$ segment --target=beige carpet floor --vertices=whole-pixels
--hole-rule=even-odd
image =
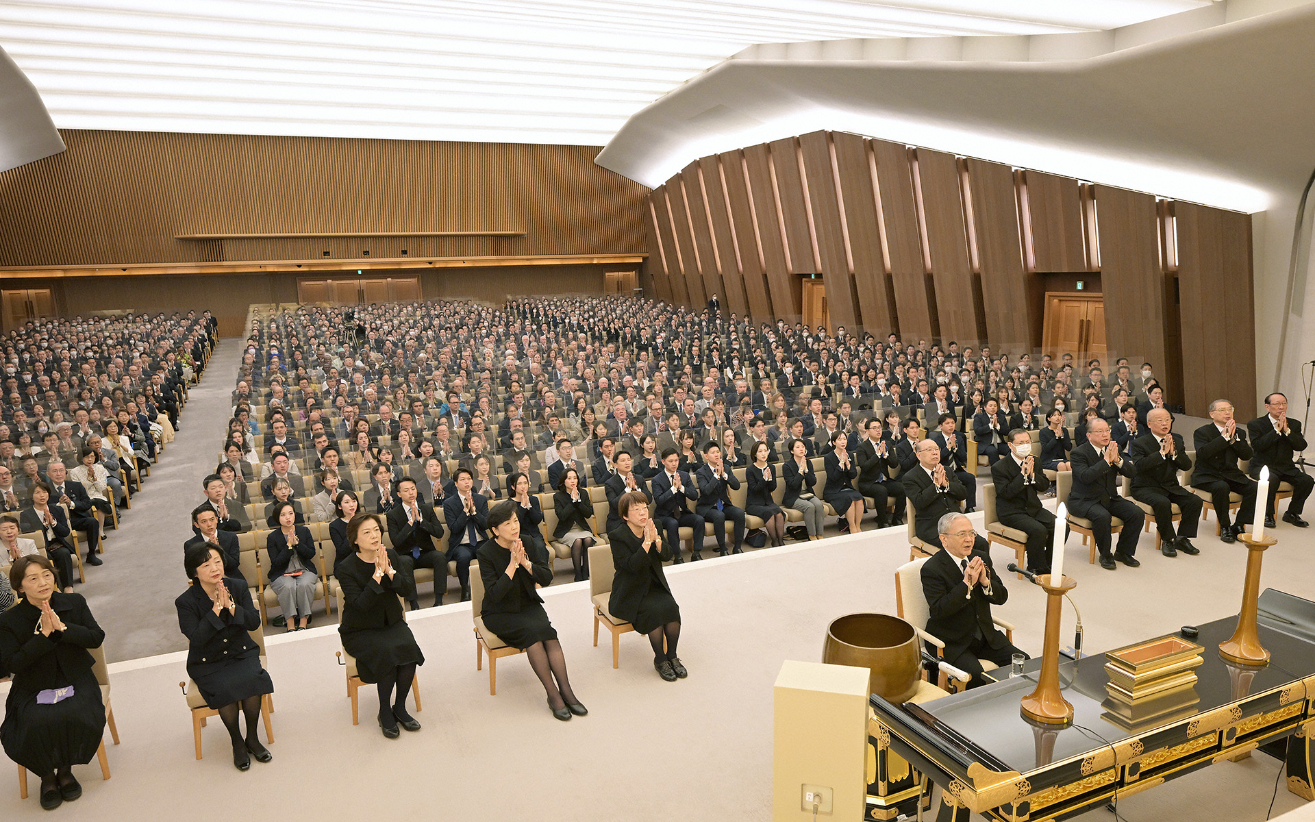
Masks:
[[[498,696],[489,696],[487,671],[476,672],[469,609],[458,604],[419,611],[411,623],[429,661],[421,670],[424,731],[393,741],[382,738],[372,718],[378,702],[368,689],[361,691],[362,725],[352,727],[334,626],[270,638],[270,670],[276,685],[274,762],[241,774],[231,767],[225,733],[214,720],[204,732],[206,760],[194,762],[190,721],[177,685],[185,675],[182,653],[112,664],[113,700],[123,744],[109,750],[113,779],[102,783],[94,765],[79,768],[86,795],[60,811],[61,819],[164,818],[168,801],[196,802],[201,791],[227,804],[236,799],[248,811],[336,821],[380,814],[466,820],[764,820],[770,817],[773,682],[784,659],[818,660],[826,626],[835,617],[858,610],[894,611],[893,571],[908,558],[902,529],[887,530],[682,566],[669,571],[684,621],[680,652],[691,678],[671,685],[656,677],[646,641],[631,634],[623,637],[620,670],[612,670],[606,640],[592,648],[587,584],[558,584],[544,590],[548,611],[560,634],[576,691],[592,714],[561,724],[549,715],[541,688],[523,657],[508,657],[499,664]],[[1245,551],[1200,537],[1201,556],[1167,559],[1152,551],[1152,537],[1142,536],[1143,568],[1107,572],[1088,564],[1076,537],[1069,541],[1068,558],[1092,653],[1236,612]],[[1119,802],[1120,816],[1133,822],[1264,819],[1279,763],[1258,754],[1243,763],[1225,763]],[[1278,545],[1266,553],[1263,584],[1315,599],[1308,559],[1315,535],[1281,526]],[[999,612],[1018,626],[1017,644],[1035,652],[1040,642],[1043,594],[1026,583],[1006,578],[1012,597]],[[20,804],[16,787],[0,793],[0,819],[33,818],[42,813],[34,798]],[[1303,804],[1280,785],[1275,814]],[[1099,809],[1083,819],[1114,819]],[[1065,612],[1065,635],[1071,631],[1071,612]]]

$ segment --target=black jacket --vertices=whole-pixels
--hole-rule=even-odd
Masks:
[[[605,528],[608,533],[624,523],[617,510],[618,499],[627,492],[625,478],[618,474],[609,479],[604,485],[609,507]],[[643,476],[637,469],[632,472],[637,490],[642,491],[651,503],[652,501],[652,494]]]
[[[527,604],[544,602],[535,589],[536,584],[546,586],[552,582],[553,575],[546,550],[536,543],[521,542],[532,565],[532,571],[528,572],[523,568],[517,568],[512,578],[507,578],[506,569],[510,561],[510,551],[497,543],[495,539],[489,539],[475,551],[484,588],[484,597],[480,610],[482,616],[492,613],[520,613]]]
[[[842,469],[836,453],[834,451],[827,454],[824,458],[824,466],[826,473],[826,480],[822,495],[824,500],[832,499],[838,493],[843,490],[854,490],[853,481],[858,472],[855,459],[853,454],[848,454],[848,469]]]
[[[981,585],[974,585],[970,595],[963,581],[964,572],[958,561],[949,551],[943,550],[936,553],[923,564],[921,571],[923,593],[929,606],[929,618],[925,630],[945,643],[944,653],[945,659],[954,659],[967,650],[973,639],[975,626],[992,649],[1003,647],[1008,639],[993,624],[990,611],[990,605],[1002,605],[1007,601],[1008,593],[999,576],[995,573],[989,554],[984,551],[972,551],[968,558],[980,557],[989,571],[991,594],[987,596]]]
[[[432,506],[425,504],[421,498],[417,495],[416,506],[420,513],[420,520],[414,525],[409,522],[406,507],[400,502],[389,510],[386,515],[388,531],[393,548],[399,555],[414,556],[413,549],[422,554],[438,549],[438,542],[444,535],[444,530]]]
[[[886,442],[886,456],[880,456],[877,452],[878,445],[869,439],[861,442],[852,454],[858,465],[858,471],[857,482],[862,483],[877,483],[889,481],[888,468],[898,467],[899,463],[896,457],[893,443]]]
[[[815,494],[814,488],[816,481],[816,475],[810,460],[804,462],[805,469],[801,471],[796,460],[792,458],[784,463],[783,476],[786,486],[786,490],[783,497],[783,506],[792,508],[802,494]]]
[[[738,489],[741,485],[731,469],[724,465],[722,467],[724,478],[716,477],[711,466],[704,464],[696,471],[699,493],[695,511],[701,516],[706,516],[705,512],[714,510],[719,499],[724,507],[732,507],[728,491]]]
[[[658,543],[647,552],[643,550],[643,538],[635,536],[627,524],[607,533],[615,571],[608,607],[609,614],[632,623],[638,616],[640,605],[654,583],[670,593],[670,588],[665,577],[662,563],[672,558],[671,548],[660,535]]]
[[[48,548],[51,544],[60,544],[72,551],[72,540],[66,513],[62,507],[52,501],[47,504],[55,523],[51,528],[47,529],[41,516],[34,507],[28,506],[19,513],[21,531],[25,533],[44,532]],[[64,580],[62,584],[67,585],[70,581]]]
[[[942,432],[935,431],[928,437],[940,447],[940,462],[949,471],[965,471],[971,474],[975,473],[975,465],[970,469],[967,463],[967,443],[966,436],[961,432],[956,431],[954,435],[955,439],[953,453],[949,448],[949,443]]]
[[[260,628],[260,612],[252,601],[248,586],[242,577],[227,576],[223,581],[236,607],[233,613],[224,608],[219,615],[214,614],[212,601],[199,584],[194,584],[175,599],[180,631],[189,639],[188,666],[219,662],[238,657],[259,647],[249,632]]]
[[[476,542],[471,547],[473,551],[480,543],[487,539],[487,527],[488,505],[487,499],[482,495],[472,492],[471,496],[475,514],[469,517],[465,512],[461,495],[455,490],[443,502],[445,518],[449,531],[447,552],[450,560],[455,558],[452,552],[461,542],[472,522],[476,528]]]
[[[1247,427],[1250,438],[1253,454],[1249,467],[1249,474],[1253,477],[1258,478],[1261,468],[1267,466],[1271,468],[1271,473],[1278,472],[1291,473],[1297,470],[1293,461],[1293,452],[1303,452],[1308,445],[1302,434],[1300,421],[1288,419],[1289,434],[1283,435],[1279,434],[1267,414],[1248,422]]]
[[[245,580],[239,569],[240,563],[240,550],[237,538],[233,533],[222,530],[217,530],[216,535],[224,566],[225,576]],[[192,548],[206,543],[204,537],[194,529],[194,536],[184,543],[184,552]]]
[[[1035,518],[1043,507],[1037,495],[1046,491],[1050,484],[1043,472],[1040,459],[1034,460],[1034,474],[1030,483],[1026,482],[1021,468],[1011,454],[1003,457],[992,466],[991,470],[993,483],[996,491],[996,512],[998,517],[1014,514],[1020,514]]]
[[[944,514],[961,511],[960,503],[966,499],[966,489],[953,471],[946,471],[948,488],[943,490],[938,487],[924,468],[919,464],[902,475],[907,499],[913,504],[915,512],[915,534],[922,540],[934,546],[940,546],[938,526],[939,520]]]
[[[763,508],[775,505],[772,495],[777,487],[781,472],[779,467],[768,464],[762,471],[755,465],[750,465],[745,469],[747,489],[746,496],[746,507],[752,506]],[[770,472],[771,478],[764,480],[764,472]]]
[[[1193,440],[1196,457],[1196,466],[1192,476],[1192,485],[1196,486],[1220,480],[1237,483],[1244,483],[1248,480],[1239,467],[1238,460],[1250,460],[1255,455],[1249,443],[1246,430],[1241,424],[1237,425],[1235,441],[1231,443],[1223,437],[1216,425],[1212,422],[1195,429]]]
[[[570,530],[577,529],[593,532],[588,521],[593,514],[593,508],[587,491],[578,489],[579,502],[573,502],[569,494],[563,491],[554,492],[554,507],[557,518],[557,525],[553,533],[553,539],[558,540]]]
[[[1176,471],[1191,469],[1192,462],[1188,455],[1181,435],[1173,434],[1175,454],[1172,460],[1166,460],[1161,454],[1159,441],[1148,431],[1132,441],[1129,452],[1133,465],[1132,489],[1152,487],[1164,488],[1181,486]]]
[[[65,630],[47,637],[34,632],[40,618],[40,609],[24,600],[0,615],[0,668],[14,675],[8,703],[46,689],[65,687],[93,667],[94,661],[88,650],[102,646],[105,634],[93,617],[82,595],[54,592],[49,603],[65,626]]]
[[[678,472],[682,488],[679,493],[674,490],[665,468],[652,478],[652,490],[657,516],[678,518],[690,512],[688,502],[697,500],[700,496],[687,472]]]
[[[274,579],[282,576],[286,573],[292,557],[294,549],[290,547],[286,536],[280,528],[272,531],[267,538],[267,552],[269,559],[268,581],[272,583]],[[315,559],[315,543],[309,530],[303,525],[296,525],[293,530],[297,541],[295,550],[307,573],[314,575],[316,571]]]
[[[406,592],[402,575],[397,572],[392,578],[385,576],[377,583],[373,578],[373,565],[347,562],[335,568],[335,576],[341,587],[344,606],[340,615],[340,635],[346,636],[356,631],[385,629],[405,620],[400,597]],[[395,551],[388,549],[387,555],[394,569],[399,565],[399,558]]]
[[[1118,475],[1134,477],[1134,461],[1125,456],[1118,466],[1113,466],[1103,457],[1103,449],[1099,452],[1089,443],[1084,443],[1071,451],[1070,458],[1072,469],[1072,485],[1069,496],[1069,508],[1080,517],[1084,517],[1091,504],[1099,504],[1104,507],[1115,497],[1119,496],[1118,485]]]

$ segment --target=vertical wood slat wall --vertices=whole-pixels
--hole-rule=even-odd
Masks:
[[[1189,414],[1203,414],[1210,399],[1229,397],[1243,415],[1256,406],[1250,216],[1220,209],[1176,202],[1178,263],[1176,274],[1163,258],[1155,196],[1106,186],[1089,186],[1096,203],[1094,218],[1085,214],[1082,190],[1076,179],[982,161],[841,132],[817,132],[699,159],[654,191],[657,243],[665,253],[667,273],[654,264],[656,295],[697,309],[707,296],[689,291],[692,282],[708,293],[720,286],[724,309],[762,321],[800,319],[803,277],[822,276],[832,323],[882,336],[897,329],[906,342],[921,338],[1033,350],[1041,345],[1043,274],[1096,272],[1105,303],[1106,339],[1110,355],[1148,361],[1171,382],[1171,402],[1183,401]],[[695,228],[687,253],[675,254],[680,227],[670,225],[665,204],[674,185],[681,185],[691,213],[673,209],[671,213]],[[1206,332],[1216,335],[1216,344],[1199,345]],[[1181,369],[1182,396],[1173,396]],[[1100,247],[1088,249],[1088,233]]]
[[[0,173],[0,266],[35,266],[319,259],[327,249],[330,258],[399,257],[403,248],[410,257],[510,256],[632,253],[644,250],[646,188],[593,163],[598,147],[205,134],[62,130],[67,151]],[[352,231],[524,231],[522,237],[345,237],[294,239],[177,240],[179,234],[331,233]]]

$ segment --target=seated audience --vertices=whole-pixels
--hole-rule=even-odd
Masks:
[[[772,547],[780,547],[784,545],[786,522],[785,514],[773,499],[772,495],[778,485],[778,477],[772,466],[768,463],[768,453],[772,447],[764,443],[755,443],[753,447],[752,461],[745,470],[747,487],[745,513],[763,520],[764,527]]]
[[[1119,494],[1119,475],[1133,477],[1135,472],[1133,461],[1123,456],[1111,439],[1109,423],[1097,417],[1088,422],[1087,441],[1074,448],[1071,454],[1073,478],[1067,505],[1069,513],[1090,521],[1092,534],[1099,554],[1099,563],[1105,570],[1117,570],[1116,560],[1130,567],[1138,567],[1141,563],[1135,558],[1136,546],[1144,520],[1144,512]],[[1116,517],[1123,521],[1123,526],[1117,545],[1111,553],[1112,519]]]
[[[608,613],[632,624],[636,631],[647,635],[654,653],[654,667],[665,681],[673,682],[689,674],[677,655],[681,621],[679,609],[665,577],[662,562],[672,558],[671,546],[663,541],[654,521],[649,516],[647,497],[638,492],[626,492],[618,500],[618,511],[623,523],[607,533],[615,572],[608,604]]]
[[[1292,454],[1302,452],[1308,447],[1301,430],[1301,423],[1287,417],[1288,400],[1284,394],[1276,391],[1265,398],[1266,414],[1248,422],[1248,432],[1254,453],[1248,471],[1253,478],[1258,478],[1262,468],[1269,467],[1270,481],[1266,512],[1267,525],[1275,519],[1275,501],[1281,482],[1288,482],[1293,489],[1287,510],[1282,517],[1283,521],[1303,528],[1309,525],[1301,516],[1306,501],[1315,487],[1315,480],[1294,464]]]
[[[999,460],[991,469],[996,498],[996,517],[1002,525],[1026,532],[1026,565],[1028,570],[1036,574],[1050,574],[1056,518],[1054,514],[1042,506],[1038,495],[1049,489],[1049,481],[1039,467],[1037,458],[1033,454],[1030,436],[1026,430],[1016,427],[1008,435],[1009,457]]]
[[[807,456],[806,440],[796,438],[790,445],[790,459],[784,463],[783,476],[786,490],[783,496],[783,506],[799,511],[802,515],[810,541],[823,539],[823,533],[825,514],[825,504],[815,493],[816,476],[810,460]]]
[[[1212,422],[1196,429],[1193,436],[1196,461],[1190,485],[1209,494],[1220,526],[1220,540],[1226,543],[1233,543],[1251,521],[1258,489],[1258,484],[1241,471],[1238,461],[1251,459],[1254,455],[1245,430],[1238,427],[1233,415],[1234,409],[1229,400],[1220,399],[1210,402],[1208,412]],[[1230,493],[1238,493],[1243,498],[1234,519],[1231,509]]]
[[[579,472],[574,468],[567,468],[560,474],[553,500],[557,523],[552,536],[553,540],[567,545],[570,549],[575,581],[588,580],[588,548],[597,543],[589,522],[593,515],[593,507],[587,491],[580,485]]]
[[[269,560],[268,581],[278,597],[282,613],[286,620],[287,632],[309,628],[317,581],[315,569],[315,544],[309,530],[295,521],[296,512],[291,502],[274,502],[273,518],[278,527],[269,534],[267,541],[267,555]]]
[[[964,487],[966,492],[964,513],[972,513],[976,507],[976,465],[968,465],[968,453],[966,435],[956,432],[954,416],[946,414],[937,420],[937,429],[928,437],[940,447],[942,464],[955,475]],[[1003,456],[1010,450],[1007,436],[1002,439],[1000,455]]]
[[[58,506],[67,506],[69,513],[69,526],[73,529],[85,533],[87,543],[86,564],[94,566],[102,565],[102,561],[97,553],[101,536],[100,524],[93,515],[95,507],[85,488],[79,483],[68,478],[64,462],[53,459],[47,466],[47,475],[51,490],[51,501]]]
[[[473,491],[474,480],[470,470],[463,467],[454,472],[454,493],[449,494],[443,503],[445,519],[449,529],[447,556],[448,560],[456,563],[458,580],[461,588],[461,602],[471,601],[471,591],[469,581],[469,565],[480,545],[487,539],[489,507],[487,498]]]
[[[934,546],[940,543],[940,536],[937,530],[941,518],[950,513],[961,513],[961,505],[966,497],[966,490],[955,474],[946,470],[940,459],[940,447],[930,439],[918,441],[915,452],[920,466],[902,473],[907,498],[913,505],[915,517],[915,534],[920,540]],[[989,548],[987,541],[979,535],[972,550],[986,552]]]
[[[330,538],[334,545],[335,551],[333,566],[335,571],[333,576],[337,577],[337,567],[349,556],[355,552],[355,547],[347,537],[347,526],[360,509],[360,503],[354,492],[346,491],[339,491],[335,498],[335,509],[336,517],[329,525]]]
[[[1151,506],[1160,538],[1161,552],[1169,558],[1180,552],[1190,555],[1200,554],[1190,540],[1196,535],[1203,500],[1182,487],[1177,472],[1190,470],[1193,465],[1181,436],[1170,432],[1171,416],[1167,409],[1159,408],[1147,412],[1147,431],[1133,441],[1129,450],[1134,472],[1130,493],[1133,499]],[[1175,528],[1172,508],[1176,505],[1181,511],[1181,520]]]
[[[699,500],[699,494],[688,473],[679,469],[680,455],[674,448],[667,448],[662,455],[663,470],[652,478],[652,491],[655,508],[655,518],[659,527],[665,531],[667,544],[671,546],[674,564],[683,563],[680,546],[679,528],[686,527],[692,529],[691,548],[691,561],[702,560],[701,552],[705,534],[705,521],[703,517],[689,510],[689,503]]]
[[[74,557],[71,532],[64,510],[61,506],[50,504],[52,492],[50,486],[43,482],[38,482],[32,488],[30,494],[30,505],[20,512],[21,531],[25,533],[43,532],[46,554],[57,570],[65,593],[71,593],[74,582]]]
[[[434,607],[441,605],[447,586],[448,562],[446,552],[439,549],[444,530],[432,506],[421,504],[416,482],[405,476],[397,485],[398,503],[388,510],[386,517],[388,532],[394,549],[400,557],[410,558],[410,567],[406,572],[408,586],[414,591],[414,568],[430,568],[434,575]],[[412,601],[413,610],[418,607],[418,602]]]
[[[707,523],[711,523],[718,548],[718,556],[725,556],[729,553],[742,553],[745,525],[745,511],[730,502],[730,490],[739,490],[740,482],[722,460],[720,447],[716,442],[710,441],[703,446],[703,460],[696,472],[698,491],[696,513]],[[732,526],[732,533],[728,541],[727,528],[728,520]]]
[[[207,504],[202,504],[193,510],[192,515],[193,536],[184,543],[184,555],[190,549],[197,546],[208,545],[219,551],[223,560],[223,576],[245,579],[240,570],[240,549],[236,535],[230,532],[220,529],[218,518],[214,510]]]
[[[852,482],[858,473],[855,461],[847,450],[847,435],[838,429],[830,435],[831,452],[824,456],[826,480],[823,492],[823,500],[832,506],[840,518],[840,533],[859,533],[861,529],[861,520],[866,508],[866,502],[862,494],[853,487]]]

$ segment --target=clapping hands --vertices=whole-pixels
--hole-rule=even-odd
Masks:
[[[40,626],[41,635],[49,637],[53,633],[65,630],[65,626],[50,606],[48,599],[41,603]]]

